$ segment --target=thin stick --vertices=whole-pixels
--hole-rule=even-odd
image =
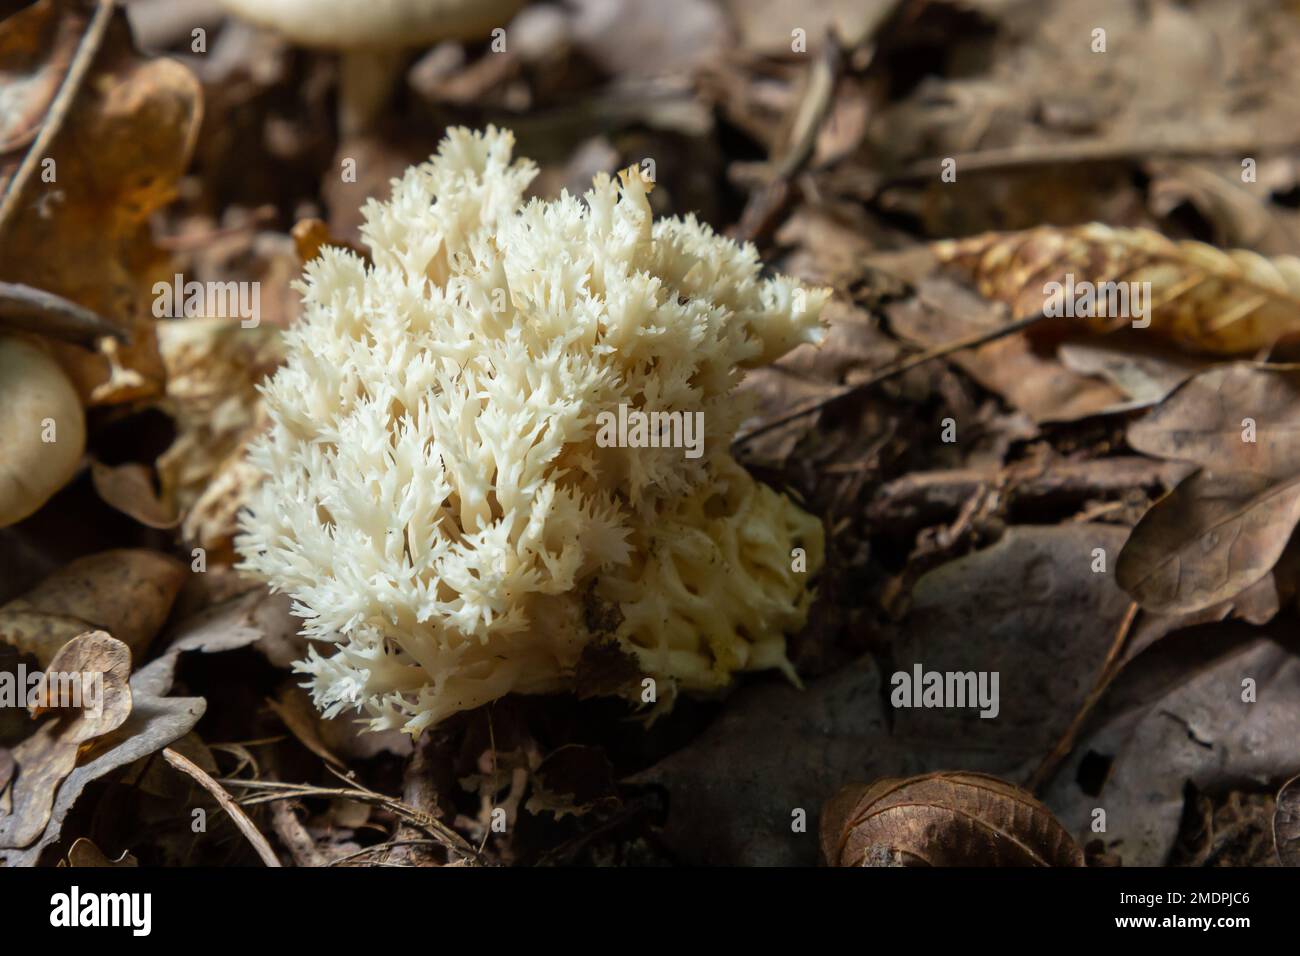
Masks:
[[[1037,793],[1039,789],[1054,773],[1061,762],[1073,748],[1084,723],[1121,668],[1122,653],[1126,646],[1140,606],[1134,601],[1128,607],[1092,689],[1080,707],[1073,720],[1051,751],[1044,758],[1029,780],[1027,787],[1032,792]]]
[[[48,153],[50,146],[60,130],[99,50],[113,16],[115,5],[114,0],[99,0],[97,7],[72,59],[67,74],[46,114],[39,133],[27,152],[10,182],[9,189],[0,201],[0,237],[9,224],[34,170]]]
[[[341,866],[362,857],[397,848],[419,846],[441,846],[441,842],[431,839],[403,839],[388,841],[358,850],[324,864],[330,867]],[[388,861],[386,865],[401,867],[413,866],[412,864]]]
[[[283,844],[287,847],[297,867],[322,867],[327,865],[327,860],[317,847],[315,842],[297,817],[289,803],[286,801],[273,803],[271,809],[272,825]]]
[[[243,810],[223,787],[203,770],[187,758],[169,747],[162,750],[163,757],[175,768],[189,775],[213,796],[249,841],[267,866],[280,868],[282,864],[266,839]]]
[[[826,407],[848,396],[878,384],[934,359],[943,357],[965,349],[977,347],[1029,328],[1047,317],[1043,312],[1029,316],[940,345],[887,366],[875,372],[864,381],[846,386],[776,418],[763,423],[732,440],[732,447],[737,447],[759,436]]]
[[[276,781],[249,780],[223,778],[219,782],[227,786],[235,786],[264,791],[241,799],[241,804],[250,805],[305,796],[351,799],[358,802],[375,804],[413,823],[416,827],[438,839],[443,846],[480,865],[484,863],[481,854],[458,833],[436,818],[397,799],[373,791],[355,788],[330,788]]]
[[[1300,143],[1292,138],[1269,142],[1209,142],[1202,140],[1164,143],[1097,139],[985,150],[948,157],[962,173],[1008,170],[1042,165],[1135,160],[1150,158],[1191,158],[1222,155],[1245,155],[1254,152],[1293,152]],[[885,185],[913,182],[937,177],[945,159],[927,158],[910,164],[898,173],[885,177]]]
[[[779,154],[770,158],[770,170],[763,183],[750,194],[735,231],[735,238],[742,241],[753,241],[770,229],[777,214],[789,198],[791,181],[802,171],[813,155],[817,137],[833,106],[834,93],[844,68],[844,56],[834,30],[829,30],[820,53],[810,64],[804,94],[795,106],[788,134]]]

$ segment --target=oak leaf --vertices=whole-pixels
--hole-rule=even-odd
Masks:
[[[1300,444],[1294,437],[1300,426],[1300,370],[1237,363],[1210,369],[1191,379],[1127,431],[1130,446],[1154,457],[1194,464],[1200,468],[1150,508],[1134,529],[1116,564],[1119,584],[1147,610],[1164,613],[1192,613],[1238,597],[1267,576],[1281,558],[1300,516]]]

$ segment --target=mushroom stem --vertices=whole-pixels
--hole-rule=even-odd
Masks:
[[[339,108],[340,139],[345,140],[360,136],[372,131],[396,89],[404,69],[405,59],[399,50],[372,48],[342,50],[340,57]]]

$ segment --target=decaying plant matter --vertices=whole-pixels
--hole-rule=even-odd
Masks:
[[[965,865],[1040,866],[1081,866],[1083,854],[1063,826],[1030,794],[995,777],[972,773],[940,773],[903,780],[885,779],[866,787],[847,788],[831,800],[823,812],[821,840],[825,859],[835,866],[961,866]]]

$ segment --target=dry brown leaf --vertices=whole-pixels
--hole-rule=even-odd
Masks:
[[[55,655],[37,690],[50,693],[49,675],[98,675],[102,680],[102,697],[90,708],[82,698],[82,706],[43,724],[12,752],[17,771],[10,811],[0,819],[0,848],[24,848],[43,834],[50,820],[57,790],[75,767],[81,745],[120,728],[130,715],[133,700],[127,683],[130,670],[130,651],[125,645],[100,630],[78,636]],[[34,708],[33,717],[54,708]]]
[[[1281,340],[1300,333],[1300,259],[1286,255],[1270,259],[1246,250],[1224,251],[1197,241],[1174,241],[1150,230],[1117,228],[1096,223],[1072,228],[1044,227],[1013,233],[989,233],[967,239],[938,242],[931,247],[938,260],[972,279],[985,297],[1008,305],[1016,316],[1039,314],[1048,300],[1045,284],[1073,278],[1074,283],[1150,283],[1151,298],[1147,305],[1151,333],[1189,349],[1217,354],[1242,354],[1270,348]],[[1098,317],[1076,320],[1099,332],[1130,324],[1131,317]]]
[[[1124,409],[1138,409],[1159,403],[1186,380],[1207,367],[1203,360],[1164,348],[1151,347],[1149,342],[1141,342],[1139,332],[1121,332],[1107,337],[1069,340],[1062,342],[1056,354],[1066,368],[1074,372],[1103,379],[1124,393],[1128,399]]]
[[[295,684],[290,683],[282,688],[277,699],[271,699],[266,702],[298,741],[308,750],[329,764],[341,770],[346,770],[346,764],[330,750],[322,738],[321,732],[322,720],[319,712],[312,703],[309,695]]]
[[[0,226],[0,279],[21,282],[65,297],[131,331],[130,345],[104,339],[98,354],[60,343],[57,354],[87,404],[117,403],[159,393],[164,375],[153,335],[153,283],[172,278],[168,257],[153,243],[149,216],[172,197],[174,185],[187,166],[201,115],[201,89],[189,70],[174,60],[141,58],[133,49],[125,17],[119,10],[113,17],[89,71],[55,133],[38,175],[4,176],[4,193],[23,190],[10,215]],[[0,24],[0,70],[36,71],[43,88],[49,86],[45,76],[60,73],[72,41],[67,34],[84,27],[85,19],[76,6],[45,1]],[[28,125],[33,104],[48,101],[43,93],[24,108]],[[43,174],[52,169],[54,180],[47,182]]]
[[[1123,527],[1079,522],[1056,525],[1010,527],[995,544],[941,565],[922,576],[911,590],[911,609],[891,647],[891,661],[899,673],[912,674],[916,668],[943,673],[989,672],[1000,675],[996,718],[984,718],[979,707],[901,708],[893,713],[892,737],[904,750],[929,756],[922,770],[949,767],[978,770],[1021,781],[1064,734],[1105,665],[1114,637],[1131,603],[1110,574],[1092,573],[1097,549],[1113,556],[1125,541]]]
[[[61,732],[63,737],[80,744],[113,731],[125,721],[131,710],[131,693],[128,685],[131,669],[131,652],[128,646],[102,631],[90,631],[65,644],[55,655],[37,687],[39,698],[48,702],[57,700],[60,687],[51,683],[51,675],[96,675],[103,683],[92,711],[82,707],[76,713],[66,713]],[[49,703],[30,709],[33,718],[60,709],[58,704]]]
[[[1199,471],[1153,505],[1135,527],[1115,566],[1118,583],[1146,610],[1164,614],[1189,614],[1233,599],[1264,578],[1280,558],[1300,517],[1300,474],[1281,484],[1260,475]]]
[[[151,469],[139,463],[128,463],[117,466],[109,466],[96,461],[92,463],[92,477],[95,488],[101,499],[114,508],[148,527],[159,529],[171,529],[179,523],[179,518],[174,509],[162,501],[154,491]]]
[[[1083,852],[1049,810],[1025,791],[990,775],[961,772],[932,774],[906,779],[885,779],[867,787],[845,788],[828,803],[822,817],[821,838],[825,859],[836,866],[1083,866]]]
[[[1264,579],[1278,562],[1300,517],[1300,449],[1293,437],[1300,424],[1300,371],[1239,363],[1207,370],[1187,382],[1127,432],[1130,446],[1153,456],[1202,466],[1148,511],[1134,529],[1116,565],[1119,584],[1147,610],[1163,613],[1192,613],[1232,599]]]
[[[949,359],[982,385],[1004,397],[1008,403],[1029,415],[1035,422],[1072,420],[1107,411],[1124,403],[1124,394],[1104,381],[1072,372],[1051,356],[1038,353],[1023,332],[954,354]],[[1007,322],[1000,308],[988,304],[953,282],[940,279],[921,279],[916,298],[893,305],[887,310],[891,328],[901,337],[930,349]]]
[[[1230,157],[1211,160],[1154,159],[1143,164],[1151,182],[1147,190],[1149,208],[1155,216],[1165,219],[1185,205],[1193,207],[1213,230],[1212,240],[1216,245],[1246,247],[1268,254],[1287,252],[1295,248],[1297,236],[1288,220],[1289,212],[1269,200],[1270,193],[1282,193],[1295,185],[1294,179],[1282,172],[1285,162],[1261,162],[1261,190],[1242,182],[1240,160]],[[1278,171],[1270,178],[1268,171],[1270,167]]]
[[[1095,809],[1103,806],[1107,814],[1105,842],[1128,866],[1167,866],[1187,809],[1189,788],[1202,794],[1221,794],[1248,781],[1281,780],[1300,772],[1300,755],[1294,743],[1300,738],[1300,662],[1292,640],[1275,641],[1235,627],[1212,627],[1160,643],[1125,668],[1108,691],[1070,756],[1043,791],[1043,799],[1079,841],[1094,839]],[[1245,678],[1255,681],[1255,697],[1243,700]]]
[[[898,345],[880,330],[867,311],[836,297],[828,301],[824,314],[829,327],[825,340],[815,348],[798,348],[777,363],[747,373],[739,393],[753,400],[754,410],[742,431],[747,430],[751,423],[762,423],[815,399],[824,399],[846,384],[851,384],[893,361],[899,353]],[[745,444],[745,460],[780,468],[803,437],[817,425],[819,416],[809,415]]]
[[[291,615],[292,601],[285,596],[269,594],[264,587],[257,586],[207,606],[201,610],[185,617],[169,630],[167,646],[159,658],[175,662],[182,653],[193,651],[204,653],[221,653],[256,644],[266,654],[263,644],[274,645],[267,656],[275,666],[288,667],[305,653],[306,639],[295,640],[301,620]]]
[[[58,722],[49,722],[16,747],[13,754],[17,769],[7,813],[0,815],[0,862],[5,859],[4,850],[24,848],[37,840],[46,829],[50,821],[58,789],[75,768],[79,745],[61,740]]]
[[[1273,821],[1274,842],[1279,860],[1286,866],[1300,866],[1300,775],[1286,782],[1279,791],[1276,798]]]
[[[1300,472],[1300,445],[1293,440],[1300,423],[1300,368],[1273,368],[1247,363],[1235,363],[1210,369],[1192,378],[1152,412],[1130,426],[1127,437],[1130,445],[1143,453],[1169,460],[1186,461],[1203,467],[1283,479]],[[1247,441],[1247,417],[1254,422],[1255,441]]]
[[[0,640],[36,657],[44,667],[67,641],[88,630],[104,629],[126,644],[137,657],[142,654],[163,624],[187,573],[185,566],[163,553],[140,549],[116,549],[80,558],[48,576],[27,594],[0,607]]]
[[[86,11],[73,7],[61,11],[55,3],[47,1],[35,4],[7,19],[0,33],[0,61],[13,78],[0,87],[0,193],[14,172],[25,148],[35,139],[45,115],[66,75],[88,20]]]
[[[45,848],[59,839],[63,822],[87,786],[107,774],[169,745],[189,732],[203,715],[206,705],[204,698],[174,698],[164,696],[171,687],[175,658],[163,658],[148,665],[133,675],[130,681],[132,708],[129,717],[120,727],[74,753],[74,767],[58,787],[42,833],[37,829],[37,839],[29,845],[10,846],[14,841],[5,838],[6,830],[14,828],[15,814],[0,817],[0,865],[31,866],[36,864]],[[38,730],[38,734],[56,723],[51,721]]]
[[[84,837],[75,840],[68,850],[65,862],[60,860],[60,866],[64,865],[75,868],[132,868],[139,866],[138,860],[127,850],[116,860],[110,860],[94,842]]]

